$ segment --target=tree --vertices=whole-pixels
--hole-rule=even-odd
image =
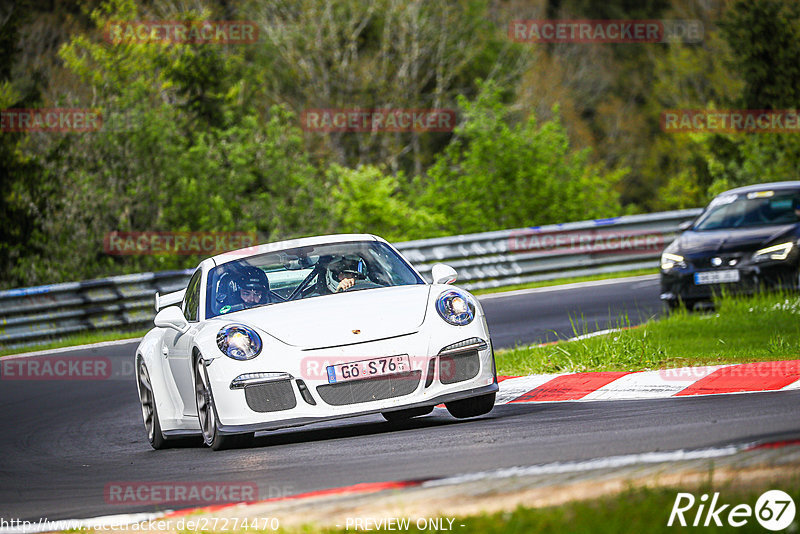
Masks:
[[[317,0],[270,0],[253,4],[251,18],[258,22],[266,42],[262,52],[273,76],[264,79],[268,99],[274,102],[288,102],[300,115],[301,110],[325,108],[410,108],[423,109],[452,107],[458,94],[475,95],[475,79],[491,78],[512,84],[526,60],[520,47],[506,38],[504,28],[499,29],[488,17],[488,2],[484,0],[464,0],[453,2],[414,0],[340,0],[336,2],[321,2]],[[403,170],[410,176],[419,175],[430,163],[434,154],[449,142],[449,134],[408,132],[390,134],[378,133],[336,133],[328,135],[308,135],[313,147],[341,165],[386,164],[393,173]]]
[[[723,35],[735,52],[729,67],[740,74],[743,81],[741,96],[730,103],[745,109],[762,110],[796,109],[800,100],[800,4],[795,2],[783,2],[779,0],[737,0],[727,10],[720,23]],[[760,133],[718,136],[710,160],[710,168],[714,176],[711,192],[718,192],[731,187],[761,182],[797,179],[797,169],[800,164],[800,139],[796,134]]]
[[[588,161],[589,150],[573,151],[556,109],[554,119],[539,126],[533,114],[519,124],[510,125],[506,122],[508,111],[501,101],[500,89],[489,81],[474,101],[458,98],[463,120],[456,130],[456,137],[428,171],[428,178],[421,204],[446,217],[445,231],[452,234],[485,231],[617,215],[621,211],[615,186],[626,173],[624,169],[609,172]]]
[[[48,213],[41,215],[42,240],[48,243],[50,262],[35,254],[15,267],[30,273],[27,283],[88,277],[110,272],[173,269],[193,266],[199,258],[171,255],[136,257],[111,257],[103,249],[104,236],[111,231],[256,231],[264,240],[316,233],[321,222],[327,220],[328,206],[314,200],[325,195],[327,186],[307,157],[295,116],[280,105],[262,110],[248,97],[245,79],[249,74],[240,50],[215,45],[134,43],[110,44],[96,40],[96,35],[75,35],[60,53],[67,67],[90,88],[106,121],[101,131],[52,137],[33,150],[49,181],[59,186]],[[134,20],[139,16],[135,5],[129,0],[116,0],[91,13],[97,28],[104,28],[109,20]],[[204,13],[185,13],[186,21],[205,17]]]
[[[380,168],[373,166],[361,166],[354,170],[333,164],[328,171],[329,181],[332,185],[333,214],[335,227],[341,232],[361,232],[374,233],[389,240],[404,240],[434,237],[446,218],[444,213],[433,214],[424,208],[412,206],[402,191],[401,184],[404,180],[403,176],[396,177],[384,174]]]

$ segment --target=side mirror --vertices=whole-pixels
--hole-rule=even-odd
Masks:
[[[154,323],[156,327],[169,328],[176,330],[181,333],[185,333],[189,328],[189,324],[178,306],[168,306],[157,313],[154,319]]]
[[[679,224],[678,226],[678,230],[682,232],[683,232],[689,229],[693,226],[694,222],[694,220],[690,220],[692,221],[685,221]]]
[[[432,268],[431,272],[434,284],[451,284],[457,280],[457,273],[455,269],[445,264],[437,263]]]

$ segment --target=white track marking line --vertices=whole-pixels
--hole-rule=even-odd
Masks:
[[[651,464],[680,461],[716,458],[732,455],[748,448],[751,444],[746,445],[734,445],[718,448],[711,448],[695,450],[683,450],[623,455],[606,457],[583,461],[565,462],[557,462],[533,466],[519,466],[489,471],[470,473],[424,482],[421,487],[431,487],[451,485],[468,482],[493,479],[500,479],[523,476],[531,476],[581,472],[599,469],[612,469],[641,464]]]
[[[779,391],[795,390],[799,390],[800,388],[800,379],[798,379],[798,380],[786,386]]]

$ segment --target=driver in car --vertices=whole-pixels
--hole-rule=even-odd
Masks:
[[[327,281],[328,289],[333,293],[345,291],[353,287],[357,279],[361,279],[365,278],[365,269],[364,262],[361,258],[346,256],[333,261],[328,266]]]
[[[241,273],[237,281],[238,293],[244,308],[247,308],[270,302],[269,293],[269,282],[266,273],[261,269],[254,267],[247,267]]]

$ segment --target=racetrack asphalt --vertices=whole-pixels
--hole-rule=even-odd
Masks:
[[[621,321],[635,325],[664,313],[664,306],[659,299],[660,289],[657,275],[644,276],[565,285],[482,295],[478,297],[486,314],[494,348],[508,348],[517,345],[526,345],[573,337],[581,334],[620,326]]]
[[[0,407],[4,430],[0,436],[0,517],[31,520],[75,518],[181,507],[177,506],[127,505],[106,502],[105,487],[113,482],[252,482],[258,485],[260,499],[361,483],[445,476],[507,467],[589,459],[612,455],[716,446],[731,443],[800,438],[800,391],[627,401],[501,405],[484,417],[458,421],[439,408],[429,416],[401,423],[388,423],[376,415],[258,435],[252,448],[215,452],[195,445],[155,452],[147,445],[133,375],[113,379],[92,381],[0,380]],[[660,312],[656,283],[639,280],[561,290],[532,292],[482,299],[496,347],[552,339],[551,329],[568,338],[572,333],[568,315],[581,315],[602,329],[623,310],[641,319]],[[69,355],[107,357],[118,369],[131,359],[136,342],[83,350]]]

